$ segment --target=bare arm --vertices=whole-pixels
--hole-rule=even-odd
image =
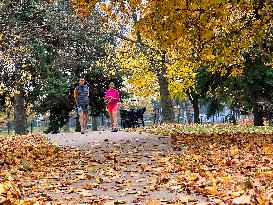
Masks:
[[[77,101],[78,93],[77,88],[75,88],[74,91],[74,98],[77,105]]]

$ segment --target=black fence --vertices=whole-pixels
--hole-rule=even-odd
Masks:
[[[144,107],[139,109],[135,109],[121,110],[118,113],[118,128],[132,128],[145,126],[155,124],[162,123],[162,113],[161,109],[147,110]],[[36,119],[28,122],[28,134],[38,133],[42,133],[47,130],[48,125],[49,121],[47,118],[39,121]],[[204,117],[200,116],[201,123],[215,123],[230,122],[234,123],[234,116],[217,115],[212,117],[209,119],[205,119]],[[110,119],[104,115],[94,118],[97,130],[109,130],[111,126],[110,125]],[[13,135],[15,134],[13,122],[9,121],[9,122],[4,124],[0,124],[0,135]],[[60,129],[60,132],[74,132],[76,128],[76,120],[75,116],[71,116],[68,123]],[[179,112],[180,113],[176,113],[175,119],[176,119],[178,123],[187,124],[189,123],[185,115]],[[92,120],[91,115],[88,122],[88,129],[92,129]],[[240,119],[243,116],[237,116],[236,120]]]

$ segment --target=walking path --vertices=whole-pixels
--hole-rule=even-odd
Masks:
[[[160,204],[174,204],[174,200],[188,201],[196,204],[204,202],[205,198],[198,196],[188,194],[181,190],[181,186],[176,182],[176,173],[172,173],[171,169],[168,165],[169,156],[174,152],[183,152],[181,151],[174,151],[173,146],[169,137],[152,135],[145,133],[116,132],[104,131],[89,131],[85,134],[75,133],[69,133],[51,134],[45,135],[49,140],[64,146],[77,147],[90,153],[96,160],[102,162],[88,171],[92,176],[70,185],[75,190],[70,193],[61,194],[55,193],[50,193],[55,197],[65,198],[68,199],[72,197],[80,204],[86,204],[92,195],[106,200],[104,204],[143,204],[148,198],[160,200]],[[168,174],[166,178],[161,174],[168,169]],[[83,195],[82,188],[86,189]]]

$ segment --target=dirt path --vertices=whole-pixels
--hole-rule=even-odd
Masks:
[[[51,141],[64,146],[77,147],[90,153],[90,158],[96,159],[98,163],[86,171],[86,168],[75,170],[75,173],[63,173],[69,178],[73,179],[75,175],[85,174],[82,180],[70,184],[64,192],[60,193],[49,191],[48,194],[54,198],[60,198],[60,200],[70,200],[72,204],[91,204],[93,199],[101,199],[106,204],[117,204],[121,203],[130,204],[144,204],[144,201],[149,198],[160,200],[160,204],[174,204],[174,201],[180,199],[194,204],[198,204],[206,201],[205,198],[187,193],[181,189],[181,185],[176,182],[177,174],[172,172],[171,168],[168,164],[169,157],[173,153],[179,153],[184,151],[175,151],[169,137],[152,135],[145,133],[138,133],[120,132],[112,133],[108,131],[99,132],[89,131],[86,134],[74,133],[49,134],[45,136]],[[165,171],[169,172],[166,178],[161,174]]]

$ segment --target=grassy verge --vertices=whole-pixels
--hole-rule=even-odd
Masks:
[[[181,132],[190,134],[193,133],[246,133],[266,133],[270,134],[273,133],[273,127],[267,126],[249,126],[241,125],[221,124],[217,124],[213,125],[209,124],[199,125],[195,124],[191,125],[177,124],[163,124],[161,125],[154,125],[142,128],[140,129],[142,130],[150,133],[157,134],[161,134],[168,135],[173,131]]]

